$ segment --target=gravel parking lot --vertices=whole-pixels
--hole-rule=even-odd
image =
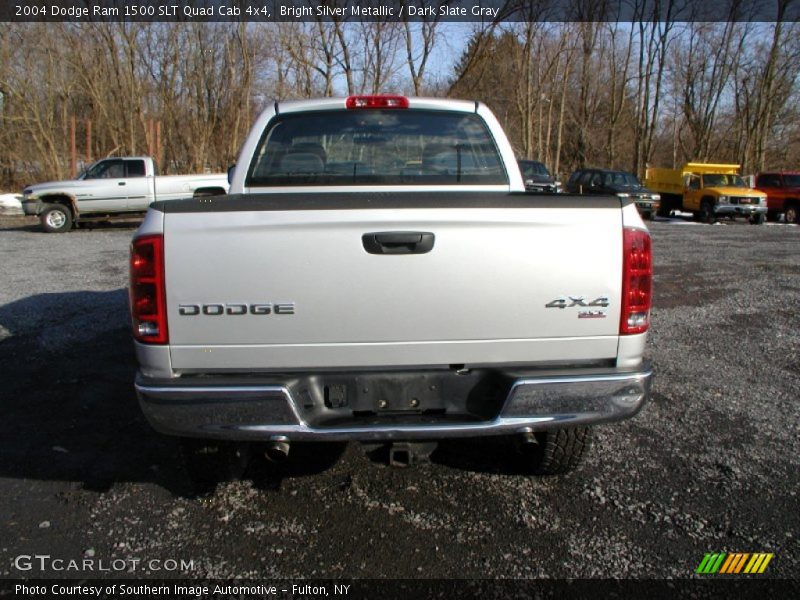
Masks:
[[[591,454],[578,472],[562,478],[524,477],[496,440],[443,444],[428,463],[405,469],[390,469],[354,444],[287,464],[277,476],[256,464],[242,481],[221,484],[211,496],[196,496],[181,465],[176,443],[151,431],[138,410],[132,386],[135,363],[128,331],[126,285],[128,244],[135,226],[117,223],[60,235],[40,234],[32,219],[0,216],[0,396],[4,413],[0,423],[0,576],[87,576],[81,572],[21,571],[13,562],[18,555],[44,554],[63,559],[124,559],[131,568],[103,576],[492,578],[565,577],[679,578],[691,576],[706,552],[774,552],[766,576],[794,578],[800,565],[798,484],[800,476],[800,228],[781,224],[754,227],[741,222],[707,226],[675,220],[653,223],[656,293],[648,355],[657,371],[652,401],[634,420],[597,429]],[[190,563],[184,569],[155,569],[168,559]]]

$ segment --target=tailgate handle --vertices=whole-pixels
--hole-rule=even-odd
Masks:
[[[377,232],[364,234],[361,240],[366,251],[371,254],[421,254],[428,253],[433,247],[435,237],[433,233],[404,231],[400,232]]]

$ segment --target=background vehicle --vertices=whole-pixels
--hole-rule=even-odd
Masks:
[[[106,217],[145,212],[155,199],[166,200],[224,194],[228,188],[227,174],[156,176],[153,159],[149,157],[105,158],[93,164],[75,180],[50,182],[27,186],[23,191],[23,209],[26,215],[38,215],[43,229],[48,232],[66,232],[77,222],[93,217]]]
[[[660,205],[660,196],[643,186],[636,176],[627,172],[590,168],[577,170],[570,176],[566,188],[567,193],[582,194],[604,194],[615,195],[620,198],[629,198],[633,200],[642,216],[648,219],[653,218]]]
[[[800,172],[781,171],[760,173],[755,177],[755,188],[767,195],[767,218],[776,221],[783,212],[786,223],[795,223],[800,224]]]
[[[0,193],[0,214],[18,214],[22,213],[21,202],[22,196],[18,194],[4,194]]]
[[[647,168],[645,184],[661,194],[661,208],[658,214],[668,217],[673,210],[691,211],[696,219],[712,224],[721,216],[733,217],[740,216],[747,216],[752,224],[760,224],[764,222],[767,210],[766,195],[762,192],[749,188],[739,173],[740,166],[735,164],[686,163],[681,169]]]
[[[587,446],[591,425],[633,416],[647,400],[652,372],[643,357],[651,298],[651,239],[633,205],[614,197],[574,198],[527,194],[511,146],[490,110],[479,102],[394,96],[356,96],[273,104],[259,117],[240,152],[228,197],[154,203],[133,241],[131,261],[132,324],[140,369],[135,383],[141,407],[153,427],[166,434],[216,440],[213,453],[189,444],[189,455],[200,458],[234,450],[223,442],[263,442],[270,458],[286,457],[293,442],[359,440],[391,443],[390,460],[407,461],[410,442],[501,434],[518,441],[535,473],[560,473],[575,467]]]
[[[549,172],[544,164],[540,162],[531,160],[518,160],[518,164],[523,177],[526,191],[533,192],[560,193],[562,190],[561,182],[556,180]]]

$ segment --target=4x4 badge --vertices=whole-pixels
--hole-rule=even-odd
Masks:
[[[575,297],[571,296],[561,297],[549,302],[544,306],[547,308],[557,308],[562,309],[576,307],[609,307],[609,301],[608,297],[604,296],[599,297],[587,303],[584,297],[580,296]]]

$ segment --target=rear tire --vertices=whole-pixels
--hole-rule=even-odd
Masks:
[[[591,430],[588,426],[579,428],[563,429],[546,432],[538,432],[534,434],[538,443],[520,449],[525,463],[526,470],[535,475],[555,475],[567,473],[575,469],[580,463],[584,455],[591,445]]]
[[[71,210],[64,205],[60,204],[49,204],[40,215],[40,222],[44,231],[50,233],[63,233],[69,231],[72,227],[73,222]]]
[[[800,214],[798,211],[798,206],[792,205],[785,208],[784,218],[786,223],[793,223],[800,224]]]

